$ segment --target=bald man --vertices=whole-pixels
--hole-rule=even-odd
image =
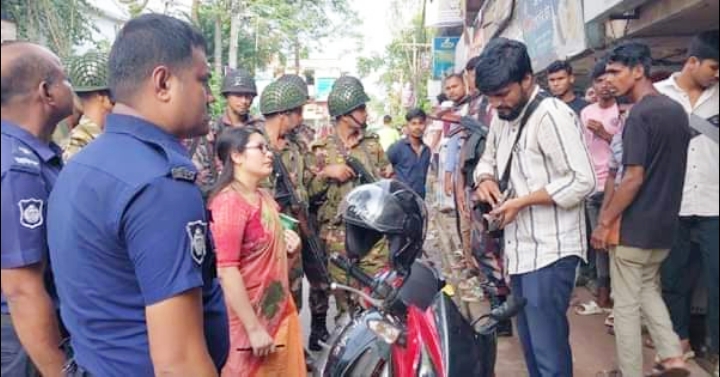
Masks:
[[[61,338],[54,289],[45,283],[53,281],[49,271],[45,220],[47,199],[62,165],[60,148],[50,141],[56,124],[72,113],[73,103],[72,90],[57,56],[45,48],[29,43],[10,43],[1,46],[1,92],[2,128],[0,152],[2,156],[1,169],[1,259],[2,377],[47,376],[61,376],[66,357],[60,349]]]

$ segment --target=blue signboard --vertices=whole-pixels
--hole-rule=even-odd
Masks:
[[[336,80],[335,78],[316,78],[315,82],[316,92],[315,96],[316,100],[323,101],[327,99],[331,91],[333,85]]]
[[[581,2],[574,0],[524,0],[521,5],[523,38],[527,46],[535,71],[543,70],[556,59],[565,59],[570,56],[575,56],[586,49],[585,32],[585,26],[582,14]]]
[[[455,65],[455,56],[457,44],[459,43],[460,37],[435,37],[433,45],[433,79],[437,80],[441,80],[450,74],[454,73]]]
[[[525,17],[523,19],[523,26],[525,42],[528,47],[528,51],[533,60],[535,69],[541,69],[546,66],[556,58],[554,47],[554,0],[529,0],[522,3]]]

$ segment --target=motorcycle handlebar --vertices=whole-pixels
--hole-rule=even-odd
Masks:
[[[338,254],[333,254],[330,258],[331,262],[344,271],[351,277],[360,282],[364,286],[369,288],[376,294],[384,299],[389,297],[392,294],[393,288],[383,282],[378,282],[372,277],[363,271],[356,265],[350,262],[350,260],[343,256]]]

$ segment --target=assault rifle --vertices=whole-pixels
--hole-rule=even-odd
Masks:
[[[311,254],[310,256],[321,266],[321,283],[331,284],[331,279],[327,267],[327,256],[323,249],[322,244],[318,236],[318,232],[314,222],[312,222],[309,213],[307,204],[302,202],[294,189],[294,185],[280,155],[274,152],[273,168],[276,179],[275,184],[275,199],[279,206],[284,209],[289,208],[298,217],[300,230],[305,243]]]
[[[376,182],[377,178],[373,174],[369,172],[361,162],[353,156],[348,155],[344,157],[346,163],[353,171],[362,184],[370,184]]]

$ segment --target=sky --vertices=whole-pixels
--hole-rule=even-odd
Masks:
[[[352,55],[343,57],[343,68],[357,76],[356,65],[357,58],[361,56],[370,56],[374,54],[381,54],[392,39],[392,34],[389,25],[390,21],[387,16],[389,9],[388,0],[363,0],[361,1],[352,1],[353,7],[357,12],[363,24],[358,26],[358,30],[362,37],[362,50]],[[384,99],[385,95],[377,84],[377,76],[363,79],[367,91],[372,95]],[[338,48],[346,43],[340,42],[335,45]],[[329,49],[334,48],[331,45]]]

